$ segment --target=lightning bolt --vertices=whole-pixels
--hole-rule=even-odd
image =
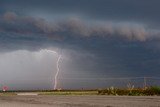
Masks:
[[[57,79],[60,69],[60,65],[59,64],[61,57],[61,55],[58,56],[57,65],[57,70],[54,80],[54,90],[58,89],[57,88]]]
[[[62,55],[61,56],[58,52],[51,50],[45,49],[41,49],[43,50],[40,50],[40,52],[45,51],[46,52],[50,52],[58,55],[58,58],[56,64],[57,67],[55,68],[57,68],[56,73],[54,77],[54,90],[58,89],[57,88],[58,81],[57,80],[60,69],[60,64],[59,63],[61,59]]]

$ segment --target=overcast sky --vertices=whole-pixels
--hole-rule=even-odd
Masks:
[[[117,80],[107,81],[106,78],[146,77],[160,77],[160,21],[159,7],[160,1],[158,0],[0,0],[0,86],[7,86],[11,89],[52,89],[54,84],[54,78],[56,71],[56,62],[58,58],[58,54],[62,55],[62,59],[60,61],[60,72],[58,76],[58,88],[102,88],[106,86],[118,86]],[[40,51],[46,49],[55,51],[59,54],[46,51]],[[123,82],[127,80],[122,80]]]

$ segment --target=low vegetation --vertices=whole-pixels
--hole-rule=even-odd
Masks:
[[[144,89],[140,88],[135,89],[137,88],[131,88],[123,89],[115,88],[113,87],[101,90],[98,90],[98,94],[101,95],[122,95],[137,96],[148,96],[155,95],[159,96],[160,94],[160,87],[155,86],[153,87],[149,87]]]
[[[72,91],[68,90],[60,90],[62,91],[58,91],[44,92],[40,92],[39,95],[97,95],[98,94],[97,90],[81,90],[83,91],[79,90],[70,90]]]
[[[38,90],[33,90],[27,91],[23,90],[17,91],[5,91],[7,92],[0,91],[0,96],[7,95],[16,95],[16,93],[17,93],[34,92],[39,94],[37,95],[120,95],[137,96],[154,96],[152,95],[160,96],[160,87],[156,86],[141,88],[134,88],[134,86],[132,85],[128,85],[127,88],[123,88],[125,89],[111,87],[106,89],[92,90],[40,90],[42,91]]]

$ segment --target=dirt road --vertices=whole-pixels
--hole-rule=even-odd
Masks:
[[[61,95],[57,96],[45,95],[40,95],[38,96],[0,96],[0,107],[160,107],[160,97],[156,96],[151,96],[153,97],[147,96],[140,96],[136,97],[130,96],[98,96],[94,95],[90,96],[70,96],[72,95],[66,96]]]

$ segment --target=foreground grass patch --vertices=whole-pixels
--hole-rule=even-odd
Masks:
[[[18,95],[16,93],[12,92],[2,92],[1,91],[0,96],[9,96]]]
[[[98,93],[98,91],[55,91],[51,92],[40,92],[39,95],[97,95]]]

